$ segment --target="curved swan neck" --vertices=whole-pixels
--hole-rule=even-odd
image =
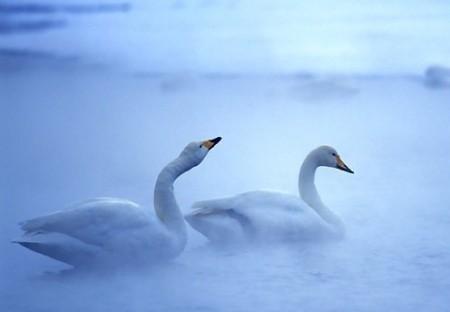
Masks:
[[[300,196],[310,207],[314,209],[323,220],[332,227],[333,232],[339,236],[343,236],[345,232],[344,225],[337,215],[332,212],[329,208],[324,205],[319,195],[315,185],[315,176],[316,170],[320,165],[318,160],[319,158],[313,150],[306,158],[301,167],[299,175],[299,190]]]
[[[187,241],[187,235],[185,222],[174,195],[174,189],[173,185],[175,181],[179,176],[193,167],[193,166],[187,157],[180,156],[165,167],[159,174],[155,185],[154,196],[154,209],[159,219],[171,233],[175,236],[177,248],[181,250],[183,249]]]
[[[315,185],[315,174],[316,170],[319,166],[317,160],[311,152],[306,158],[301,167],[299,175],[299,189],[300,197],[309,205],[314,208],[319,205],[323,205],[320,198]]]

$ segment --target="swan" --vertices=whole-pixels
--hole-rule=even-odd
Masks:
[[[196,230],[208,238],[211,242],[220,243],[230,243],[247,241],[302,240],[314,240],[326,238],[342,238],[345,233],[345,227],[340,218],[324,205],[319,195],[314,182],[316,169],[322,166],[336,168],[350,173],[354,173],[343,161],[335,149],[329,146],[321,146],[310,152],[305,159],[300,169],[298,186],[300,196],[268,191],[253,191],[226,198],[196,202],[193,206],[193,210],[185,216],[186,221]]]
[[[188,144],[177,158],[165,166],[158,176],[154,190],[154,207],[156,218],[151,216],[137,204],[129,200],[114,198],[97,198],[85,201],[76,205],[69,210],[61,211],[35,218],[21,223],[21,228],[24,232],[23,236],[13,242],[21,245],[31,250],[75,267],[103,267],[145,264],[167,260],[175,257],[183,251],[187,241],[186,227],[183,216],[178,206],[174,195],[173,184],[179,176],[201,163],[211,149],[220,141],[221,137],[200,142],[195,142]]]

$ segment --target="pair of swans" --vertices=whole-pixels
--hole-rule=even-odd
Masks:
[[[263,238],[264,234],[275,233],[288,237],[299,239],[326,234],[342,236],[344,232],[344,225],[321,201],[314,184],[315,169],[320,166],[333,167],[353,173],[342,161],[333,148],[324,146],[314,150],[308,155],[301,168],[299,181],[301,198],[280,193],[266,192],[253,192],[241,194],[234,197],[195,203],[193,212],[183,216],[174,196],[173,185],[178,177],[201,163],[209,152],[222,139],[218,137],[214,139],[188,144],[177,158],[164,167],[157,179],[154,192],[154,207],[156,219],[135,203],[127,200],[114,198],[97,198],[80,203],[71,209],[35,218],[21,223],[21,227],[24,232],[23,236],[14,242],[34,251],[76,267],[106,266],[121,266],[125,264],[147,264],[174,258],[182,252],[187,242],[187,234],[185,220],[194,228],[213,241],[224,241]]]

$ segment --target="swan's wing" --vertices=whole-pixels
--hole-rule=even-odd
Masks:
[[[231,242],[242,239],[245,235],[245,232],[248,228],[248,221],[244,215],[234,213],[235,204],[234,196],[229,198],[202,201],[197,202],[192,206],[193,210],[185,216],[186,221],[196,230],[204,235],[210,240],[214,242],[218,241],[222,242],[226,241]]]
[[[138,205],[130,201],[112,198],[97,198],[80,203],[70,209],[65,211],[61,211],[22,222],[21,227],[27,236],[45,233],[60,233],[77,239],[89,244],[100,246],[107,244],[109,237],[125,230],[133,230],[142,228],[149,225],[148,216]]]
[[[263,237],[267,240],[307,240],[316,236],[323,229],[324,223],[315,211],[310,207],[298,196],[284,193],[267,191],[258,191],[244,194],[244,196],[240,196],[233,210],[249,219],[253,230],[253,235]]]
[[[256,209],[256,213],[259,214],[268,209],[277,211],[282,213],[289,212],[297,213],[305,210],[305,208],[298,196],[276,192],[268,191],[253,191],[226,198],[201,201],[195,202],[192,207],[193,210],[188,215],[193,215],[204,216],[216,214],[222,214],[231,210],[237,213],[251,217],[252,211]]]
[[[192,206],[192,210],[189,214],[196,215],[206,215],[223,212],[223,211],[232,209],[235,205],[235,197],[230,197],[228,198],[216,199],[212,200],[208,200],[195,202]]]
[[[267,236],[271,235],[276,236],[302,236],[320,222],[320,219],[314,211],[303,203],[298,196],[268,191],[257,191],[240,194],[236,196],[227,198],[197,202],[193,206],[193,210],[185,216],[187,221],[197,230],[212,240],[219,240],[231,236],[233,240],[236,236],[257,236],[262,235]]]

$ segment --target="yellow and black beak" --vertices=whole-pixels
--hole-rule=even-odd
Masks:
[[[339,169],[353,174],[355,172],[353,171],[344,163],[340,157],[341,156],[336,156],[336,162],[337,160],[336,168],[338,168]]]
[[[222,139],[221,137],[216,137],[216,138],[204,141],[201,145],[208,149],[209,150],[211,150],[215,145],[219,143]]]

